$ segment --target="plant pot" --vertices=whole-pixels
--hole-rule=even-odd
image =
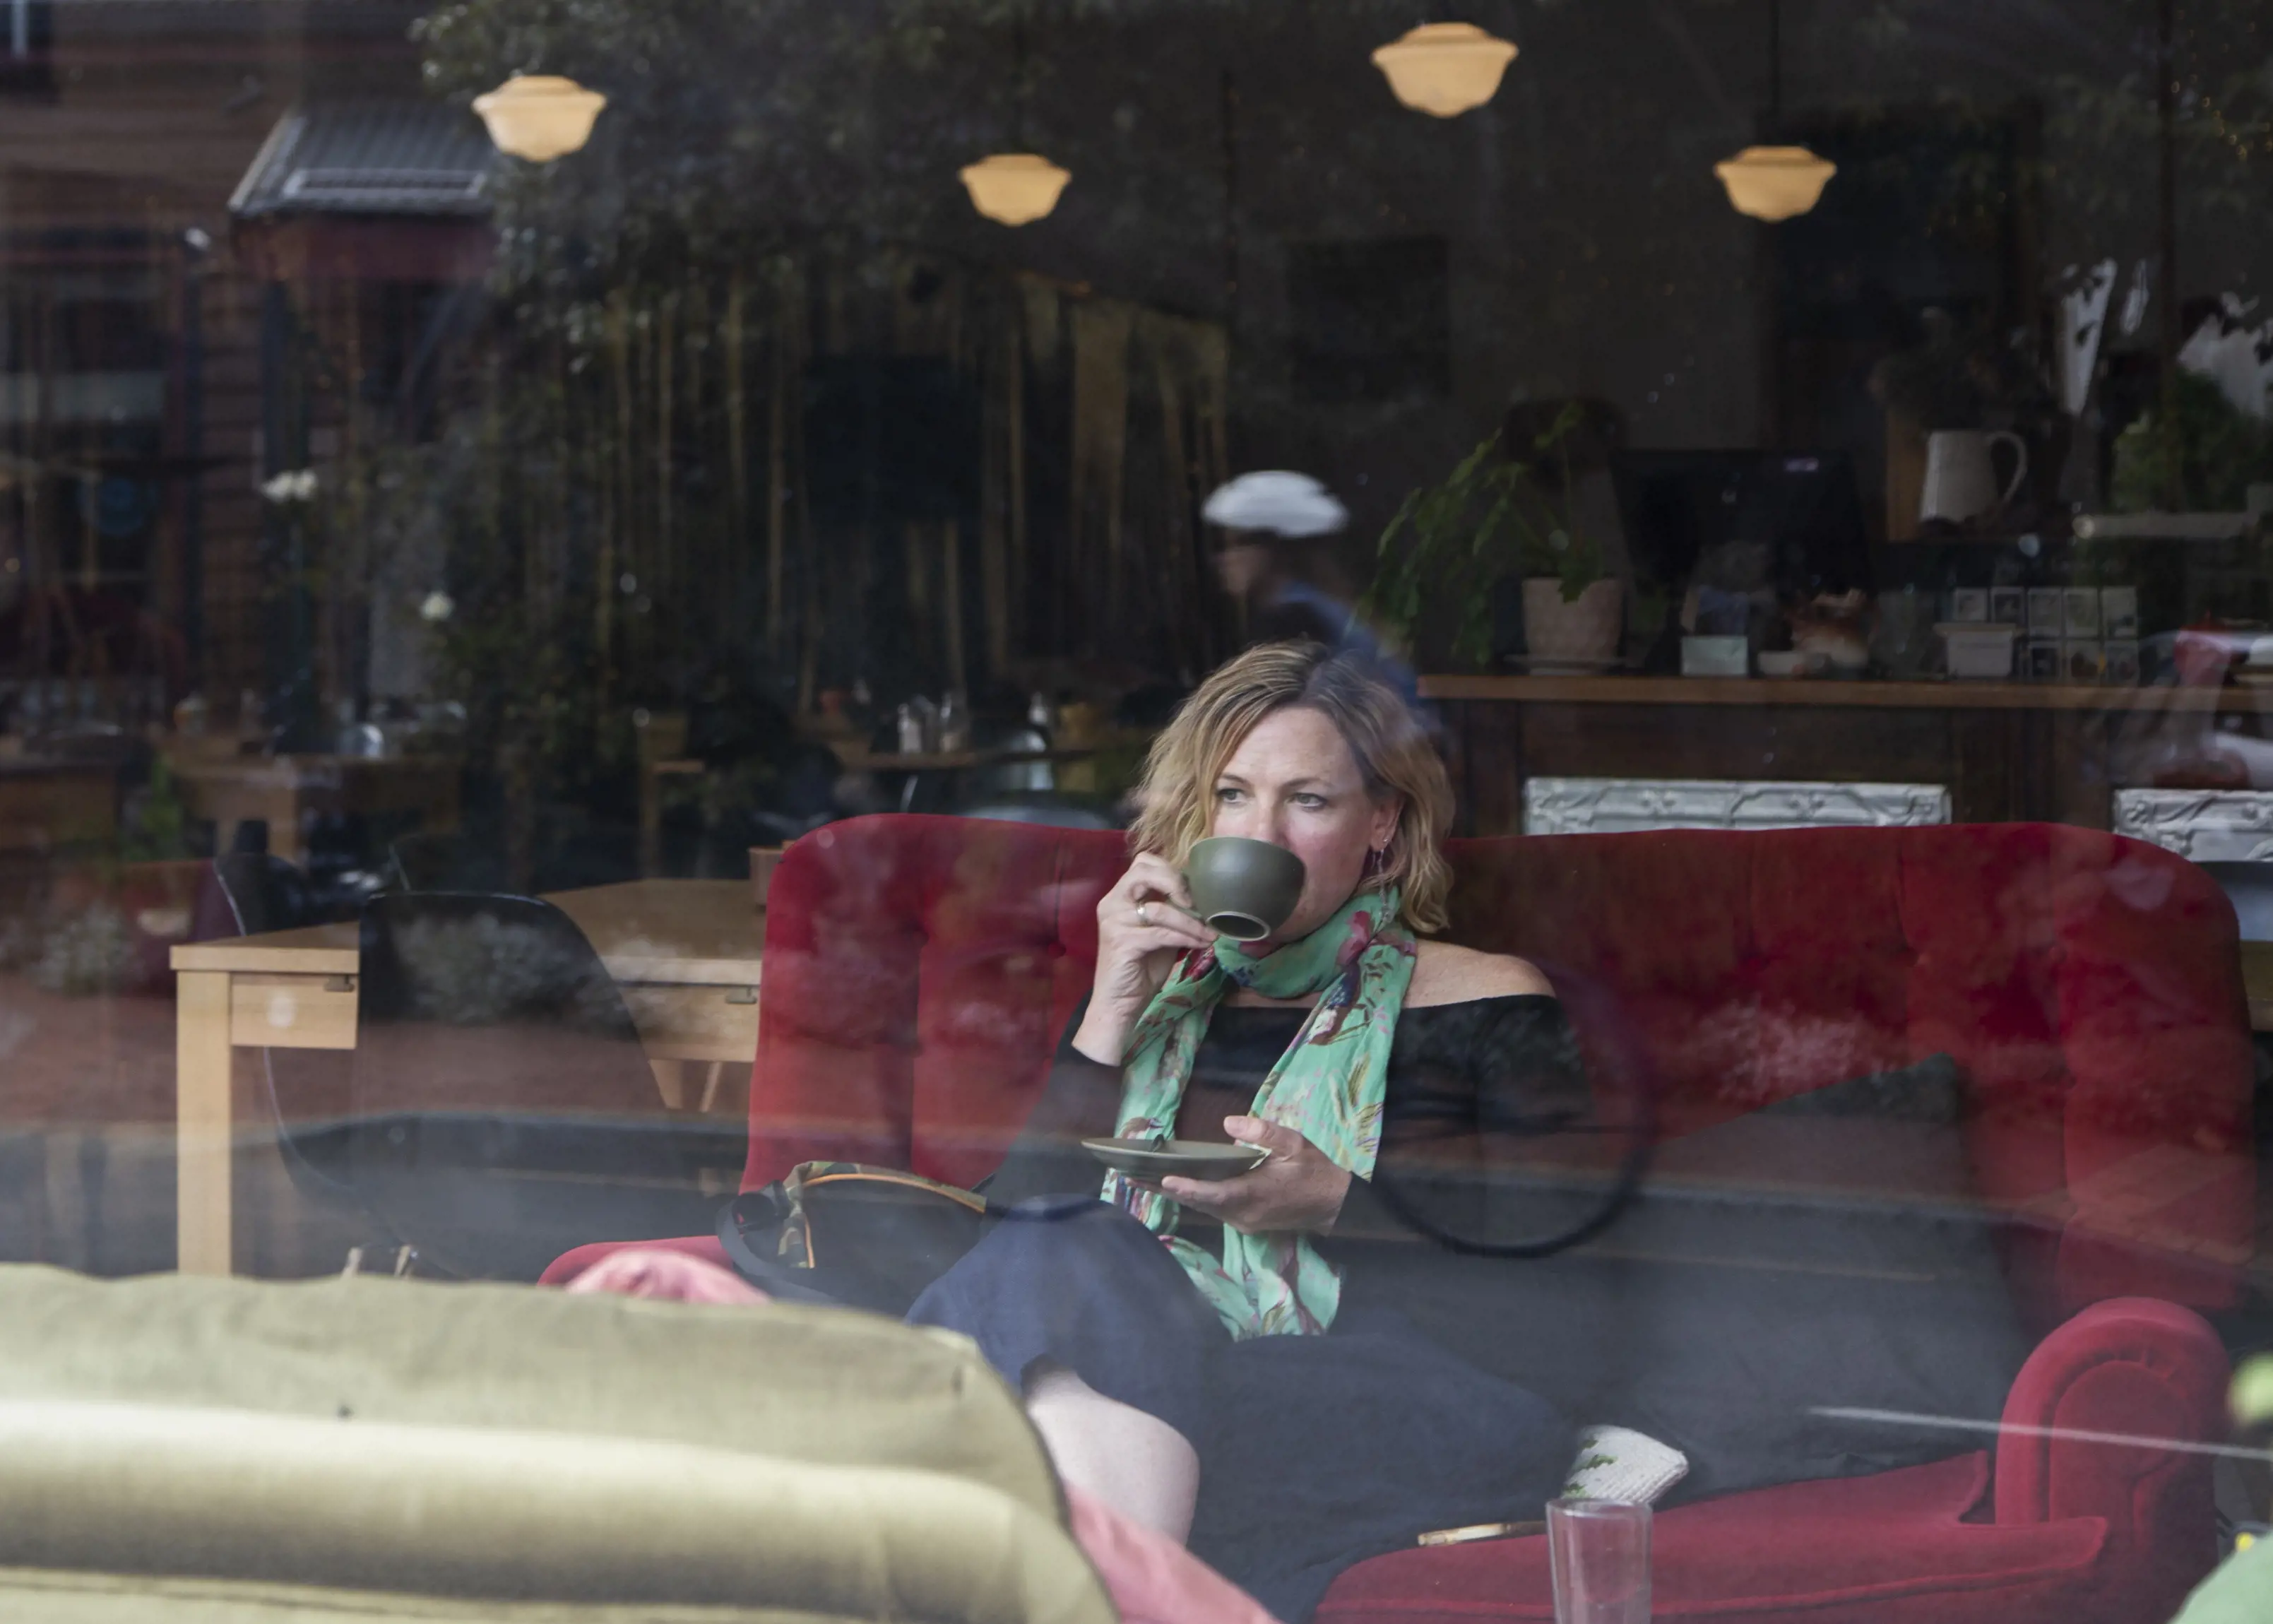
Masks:
[[[1598,580],[1587,585],[1575,600],[1565,601],[1560,582],[1551,576],[1523,580],[1523,609],[1527,656],[1530,665],[1606,666],[1618,656],[1623,619],[1622,583],[1615,579]]]

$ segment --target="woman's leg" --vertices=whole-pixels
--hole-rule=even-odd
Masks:
[[[1230,1341],[1215,1313],[1156,1237],[1127,1214],[1093,1200],[1036,1202],[1019,1208],[919,1298],[907,1318],[970,1335],[993,1365],[1021,1391],[1061,1476],[1137,1521],[1182,1539],[1189,1530],[1200,1468],[1194,1443],[1207,1426],[1208,1365]]]
[[[1073,1371],[1046,1361],[1028,1372],[1024,1404],[1061,1480],[1094,1496],[1127,1517],[1181,1544],[1188,1541],[1198,1492],[1199,1459],[1192,1443],[1165,1421],[1099,1393]]]

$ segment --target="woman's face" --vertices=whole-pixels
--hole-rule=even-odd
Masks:
[[[1267,943],[1297,939],[1311,932],[1341,908],[1363,879],[1371,851],[1386,845],[1394,830],[1399,808],[1394,798],[1378,802],[1371,797],[1354,756],[1334,724],[1316,710],[1296,706],[1265,716],[1243,739],[1213,783],[1211,834],[1262,839],[1293,851],[1305,863],[1305,886],[1294,913]]]

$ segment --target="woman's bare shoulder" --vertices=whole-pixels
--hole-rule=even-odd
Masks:
[[[1408,1007],[1452,1004],[1509,996],[1555,996],[1555,989],[1545,975],[1528,961],[1513,956],[1490,953],[1440,942],[1420,942],[1414,977],[1406,999]]]

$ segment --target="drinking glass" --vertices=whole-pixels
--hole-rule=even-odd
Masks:
[[[1650,1616],[1650,1509],[1648,1505],[1602,1500],[1566,1499],[1551,1502],[1546,1509],[1557,1624],[1646,1624]]]

